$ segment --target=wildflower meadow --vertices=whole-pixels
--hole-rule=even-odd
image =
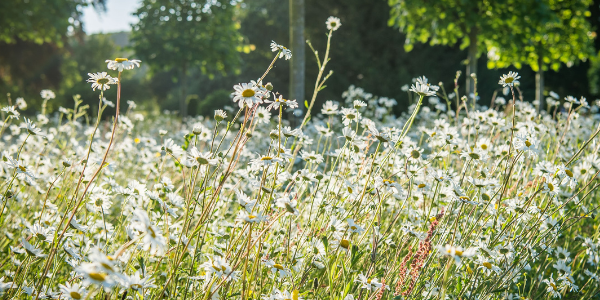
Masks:
[[[272,61],[261,76],[241,83],[231,82],[231,100],[211,116],[178,118],[167,113],[151,114],[136,107],[136,102],[121,100],[121,91],[129,88],[122,74],[138,71],[145,61],[123,58],[106,60],[107,69],[90,70],[86,84],[98,95],[98,111],[93,111],[76,96],[70,107],[49,113],[46,108],[56,97],[50,89],[41,92],[42,105],[32,114],[21,114],[29,102],[21,97],[2,104],[0,139],[0,298],[5,299],[267,299],[272,300],[295,299],[364,300],[379,299],[600,299],[600,232],[598,226],[600,155],[600,104],[578,96],[551,94],[542,104],[523,97],[516,71],[502,75],[489,107],[478,104],[477,97],[459,95],[459,80],[471,74],[446,74],[454,79],[454,86],[443,86],[420,76],[403,87],[412,103],[399,117],[392,113],[396,99],[376,96],[354,85],[336,99],[321,99],[319,93],[333,74],[327,65],[341,19],[330,17],[323,26],[327,41],[325,52],[314,51],[317,73],[313,94],[304,101],[285,98],[269,80],[277,75],[277,65],[286,63],[295,53],[272,41]],[[307,110],[298,118],[289,118],[289,113],[302,106]]]

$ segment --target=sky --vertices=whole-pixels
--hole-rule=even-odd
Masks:
[[[91,6],[84,8],[83,13],[84,30],[87,34],[116,32],[123,31],[130,31],[131,27],[130,24],[136,22],[138,19],[131,15],[139,7],[140,0],[106,0],[106,12],[99,13]]]

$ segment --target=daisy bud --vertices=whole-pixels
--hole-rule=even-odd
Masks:
[[[265,86],[265,87],[268,91],[272,91],[273,90],[273,86],[271,82],[268,82]]]
[[[200,135],[202,133],[202,129],[199,127],[194,127],[192,131],[193,134],[196,135]],[[216,120],[216,117],[215,118]]]
[[[218,122],[220,122],[224,120],[227,116],[226,112],[222,110],[215,110],[214,119]]]

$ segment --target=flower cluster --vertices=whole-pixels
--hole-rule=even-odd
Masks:
[[[22,116],[25,99],[3,107],[0,128],[0,226],[2,233],[0,291],[6,298],[27,299],[525,299],[559,298],[590,299],[600,290],[600,259],[597,212],[600,200],[597,188],[600,165],[597,111],[585,101],[564,99],[568,106],[538,113],[538,108],[509,94],[519,76],[514,72],[500,78],[510,102],[493,99],[494,108],[478,105],[460,110],[459,94],[449,95],[425,77],[416,78],[407,92],[413,101],[408,112],[395,117],[392,111],[399,101],[388,97],[379,97],[353,85],[336,100],[324,100],[307,123],[285,118],[283,112],[297,108],[298,103],[274,91],[271,83],[263,84],[268,72],[260,79],[233,86],[232,102],[209,117],[198,116],[179,120],[167,112],[159,115],[137,110],[133,100],[111,127],[100,120],[108,101],[101,105],[96,124],[84,121],[86,107],[62,108],[55,114],[26,119]],[[90,74],[89,84],[110,96],[109,84],[124,84],[105,72]],[[118,59],[108,62],[109,69],[120,72],[138,66],[140,61]],[[278,58],[291,56],[282,45],[272,44]],[[338,18],[326,21],[330,34],[341,26]],[[54,94],[45,90],[43,100],[52,101]]]

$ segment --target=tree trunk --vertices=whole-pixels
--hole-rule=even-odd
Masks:
[[[471,74],[477,74],[477,56],[478,52],[477,46],[478,38],[477,34],[478,34],[477,28],[472,28],[469,34],[468,62],[466,70],[466,95],[470,100],[471,94],[475,92],[475,84],[474,80],[471,76]]]
[[[541,55],[539,55],[538,58],[538,71],[536,74],[536,98],[539,102],[538,111],[538,113],[541,113],[545,108],[545,101],[543,91],[544,93],[544,76],[543,63],[543,59]]]
[[[289,99],[296,99],[301,106],[305,99],[305,39],[304,35],[305,19],[305,0],[289,0],[290,36],[290,48],[292,52],[290,71],[290,82]]]
[[[187,116],[187,103],[186,99],[187,95],[187,64],[188,63],[184,62],[182,67],[181,82],[180,81],[181,87],[180,108],[180,113],[183,119]]]

